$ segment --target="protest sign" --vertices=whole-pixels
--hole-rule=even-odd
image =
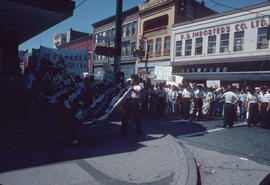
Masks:
[[[37,68],[39,68],[41,59],[45,58],[56,64],[56,63],[61,60],[65,60],[63,64],[66,69],[68,73],[70,73],[81,76],[82,77],[84,72],[88,72],[89,70],[89,54],[87,50],[79,50],[61,49],[57,49],[49,48],[41,46],[40,49],[40,54],[38,63]]]
[[[220,80],[208,80],[206,81],[206,85],[208,88],[212,88],[210,87],[215,88],[220,88]]]

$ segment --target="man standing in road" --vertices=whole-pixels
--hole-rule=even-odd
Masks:
[[[128,95],[127,100],[123,107],[123,108],[125,111],[122,119],[121,130],[120,134],[123,135],[124,135],[127,133],[128,123],[129,118],[131,113],[133,113],[136,125],[136,133],[140,135],[141,133],[142,135],[141,126],[141,117],[140,112],[141,96],[142,88],[139,84],[139,77],[136,75],[132,75],[131,78],[131,92],[129,96]]]
[[[227,92],[226,92],[221,96],[221,100],[224,96],[225,100],[225,104],[224,115],[224,122],[223,127],[226,128],[227,124],[231,129],[233,126],[234,117],[234,113],[235,107],[234,109],[235,104],[239,101],[239,99],[235,93],[233,92],[233,88],[230,86],[229,85]]]
[[[197,89],[194,94],[194,109],[191,119],[192,120],[196,117],[197,111],[198,113],[198,119],[201,120],[202,118],[202,112],[203,100],[205,97],[205,91],[204,93],[203,89],[201,85],[199,85],[198,84]]]

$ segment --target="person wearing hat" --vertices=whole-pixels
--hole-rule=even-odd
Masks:
[[[120,134],[122,135],[126,135],[128,126],[128,122],[131,112],[133,115],[135,120],[136,126],[136,133],[140,135],[141,133],[142,135],[141,124],[141,119],[140,110],[141,98],[142,88],[139,84],[139,77],[136,75],[132,75],[131,78],[131,88],[130,86],[131,91],[127,98],[127,100],[123,107],[125,111],[123,115]]]

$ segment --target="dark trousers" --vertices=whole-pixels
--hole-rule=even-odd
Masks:
[[[202,119],[202,112],[203,100],[198,98],[199,99],[195,99],[194,104],[194,109],[192,117],[195,118],[198,111],[198,118],[201,119]]]
[[[53,120],[57,129],[58,129],[60,136],[60,137],[67,136],[71,140],[76,139],[79,127],[79,123],[74,116],[74,112],[72,110],[66,109],[62,103],[58,103],[56,104],[51,104],[50,107],[52,112]]]
[[[266,128],[270,128],[270,119],[269,115],[270,117],[270,113],[269,111],[267,112],[268,103],[263,102],[261,106],[262,116],[261,120],[262,126],[262,127]]]
[[[230,127],[234,126],[233,125],[234,117],[235,113],[234,115],[235,110],[234,105],[231,103],[227,103],[225,104],[224,115],[224,122],[223,126],[226,127],[228,125]]]
[[[249,108],[249,113],[247,121],[248,126],[253,123],[255,125],[257,124],[258,120],[259,113],[258,110],[258,103],[250,103]]]
[[[190,115],[190,98],[182,98],[182,115],[183,119],[189,119]]]
[[[125,112],[122,119],[121,129],[121,133],[123,134],[127,132],[128,125],[128,121],[131,114],[133,114],[135,120],[136,126],[136,132],[139,133],[141,132],[141,123],[140,106],[140,100],[138,99],[130,99],[129,101],[128,99],[123,108],[124,108]]]

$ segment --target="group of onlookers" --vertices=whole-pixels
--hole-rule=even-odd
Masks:
[[[218,88],[206,88],[201,85],[189,84],[178,87],[171,85],[166,85],[162,83],[155,85],[145,84],[142,96],[142,113],[154,116],[160,116],[173,115],[186,120],[190,119],[191,121],[195,119],[201,120],[208,119],[212,119],[212,117],[223,118],[224,120],[224,127],[228,126],[232,128],[233,122],[238,119],[243,120],[247,120],[248,127],[261,123],[262,128],[270,128],[270,88],[264,86],[255,88],[248,86],[246,88],[240,89],[233,86],[230,86]]]

